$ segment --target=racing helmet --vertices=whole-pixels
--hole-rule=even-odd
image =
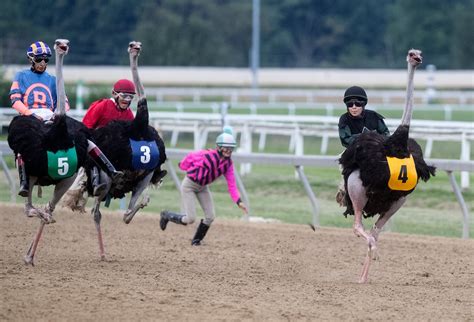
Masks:
[[[27,56],[32,59],[36,57],[51,57],[51,50],[49,46],[45,43],[41,41],[36,41],[30,45],[27,51]]]
[[[114,84],[113,89],[116,93],[126,93],[135,94],[135,88],[134,83],[127,79],[120,79]]]
[[[226,132],[222,132],[216,139],[216,145],[219,147],[224,147],[235,148],[237,144],[235,139],[233,135]]]

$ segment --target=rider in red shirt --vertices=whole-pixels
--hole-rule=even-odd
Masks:
[[[89,128],[95,129],[106,125],[112,121],[117,120],[133,120],[134,116],[130,106],[135,94],[135,85],[129,80],[125,79],[121,79],[115,83],[112,92],[112,97],[98,100],[92,103],[86,113],[83,119],[83,123]]]
[[[105,126],[109,123],[116,120],[129,121],[134,120],[134,115],[130,107],[132,101],[136,92],[134,84],[130,80],[124,79],[120,79],[113,86],[111,98],[106,98],[95,101],[91,104],[84,117],[83,122],[88,128],[95,129]],[[100,195],[103,190],[106,189],[106,182],[100,182],[100,175],[98,167],[93,167],[91,175],[94,196]]]

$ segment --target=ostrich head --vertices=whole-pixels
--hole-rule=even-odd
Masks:
[[[422,62],[422,53],[420,50],[414,49],[410,49],[408,52],[406,59],[409,65],[410,65],[414,68],[418,67]]]
[[[401,125],[409,127],[412,116],[413,106],[413,102],[414,82],[413,84],[415,70],[422,62],[422,51],[415,49],[409,49],[406,59],[408,64],[408,75],[407,90],[405,107],[402,118]]]
[[[54,49],[56,53],[56,54],[63,55],[63,56],[67,54],[69,50],[69,40],[65,39],[56,39],[54,45]]]
[[[141,42],[136,41],[132,41],[129,43],[128,50],[129,54],[135,56],[139,56],[141,49],[142,45]]]
[[[133,79],[138,96],[139,99],[145,97],[144,88],[142,84],[141,83],[138,73],[138,57],[140,54],[142,46],[142,43],[137,41],[132,41],[129,43],[128,50],[130,61],[130,65]]]
[[[57,101],[57,107],[55,113],[62,115],[66,114],[66,108],[65,99],[66,95],[65,92],[64,81],[62,72],[63,60],[64,56],[68,54],[69,48],[69,40],[65,39],[57,39],[54,44],[54,48],[56,55],[56,79]]]

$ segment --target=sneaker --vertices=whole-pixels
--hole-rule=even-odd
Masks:
[[[19,196],[24,197],[28,197],[29,191],[29,189],[23,186],[21,187],[20,188],[20,189],[18,193]]]

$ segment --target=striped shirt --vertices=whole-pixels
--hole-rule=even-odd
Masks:
[[[10,89],[10,99],[13,108],[21,114],[28,114],[27,111],[32,112],[39,109],[48,109],[54,112],[56,108],[57,101],[56,84],[56,78],[46,72],[40,73],[35,73],[29,69],[18,72],[15,76]],[[69,105],[66,97],[66,110],[69,110]]]
[[[188,178],[202,186],[210,184],[223,174],[228,184],[228,190],[232,200],[236,203],[240,200],[240,195],[236,186],[232,159],[228,158],[221,159],[217,150],[213,149],[211,150],[202,150],[189,153],[179,164],[180,169],[186,172]]]

